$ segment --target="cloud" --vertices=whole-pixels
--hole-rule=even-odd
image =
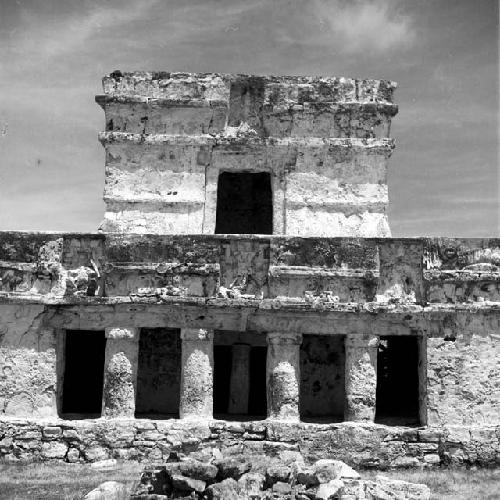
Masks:
[[[322,30],[329,29],[342,46],[345,52],[354,53],[363,51],[376,52],[381,52],[391,49],[405,47],[415,39],[415,33],[413,24],[409,15],[403,15],[400,11],[400,0],[313,0]]]
[[[157,4],[159,0],[143,0],[139,1],[125,0],[116,5],[109,3],[84,3],[85,10],[81,13],[75,9],[70,14],[63,13],[59,15],[45,15],[43,21],[39,20],[42,14],[35,8],[22,8],[19,13],[21,30],[12,30],[7,40],[4,56],[6,62],[15,58],[16,64],[10,66],[10,70],[17,69],[20,73],[28,66],[32,72],[35,67],[44,68],[46,64],[81,50],[97,36],[111,29],[115,29],[146,17],[151,8]]]

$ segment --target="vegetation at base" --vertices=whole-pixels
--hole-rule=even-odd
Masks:
[[[136,462],[123,462],[109,469],[96,469],[87,464],[65,464],[34,463],[26,465],[0,463],[0,500],[81,500],[85,494],[105,481],[117,481],[133,485],[139,478],[144,465]]]
[[[426,484],[431,489],[431,500],[500,500],[500,468],[488,469],[484,468],[467,468],[407,469],[380,471],[359,471],[362,477],[366,479],[374,479],[377,474],[385,475],[391,478],[416,483]]]
[[[109,469],[102,470],[94,468],[87,464],[57,464],[37,463],[25,465],[0,463],[0,500],[73,500],[80,499],[91,490],[103,482],[112,480],[127,483],[132,487],[133,483],[138,480],[144,464],[129,461],[120,463]],[[359,471],[364,479],[374,479],[377,474],[382,474],[394,479],[426,484],[431,488],[431,500],[500,500],[500,468],[490,469],[463,468],[457,469],[437,468],[430,470],[415,469],[380,471]]]

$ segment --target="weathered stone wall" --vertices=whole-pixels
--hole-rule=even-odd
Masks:
[[[253,422],[196,421],[158,420],[109,420],[11,419],[0,419],[0,456],[9,461],[62,460],[69,462],[90,462],[111,458],[157,461],[166,460],[171,452],[186,453],[217,448],[225,455],[251,454],[281,457],[298,450],[308,460],[313,461],[322,458],[340,459],[355,467],[370,468],[433,466],[442,464],[465,465],[498,465],[500,455],[499,428],[494,426],[475,427],[471,426],[428,428],[409,428],[357,423],[326,424]]]
[[[398,111],[392,100],[395,82],[315,77],[266,77],[239,75],[169,73],[126,73],[116,72],[103,79],[104,94],[95,98],[105,111],[106,131],[99,136],[106,149],[106,176],[105,199],[107,206],[103,228],[109,231],[152,233],[214,233],[217,198],[217,180],[220,172],[270,172],[273,195],[273,234],[340,236],[389,236],[386,212],[387,201],[387,161],[394,146],[389,136],[391,119]]]
[[[8,422],[11,417],[56,416],[59,409],[64,369],[64,329],[108,331],[112,329],[177,328],[183,331],[181,367],[189,361],[194,376],[181,378],[180,400],[176,405],[184,419],[168,421],[180,429],[199,409],[209,422],[212,416],[213,330],[227,333],[241,356],[245,345],[272,345],[268,383],[285,384],[269,397],[290,394],[285,417],[298,421],[301,402],[312,407],[321,399],[321,411],[344,400],[344,420],[373,421],[376,402],[375,391],[377,367],[373,357],[379,338],[389,335],[419,336],[420,424],[452,434],[424,454],[463,460],[495,460],[495,453],[482,440],[500,420],[500,374],[498,370],[500,317],[496,291],[500,276],[499,240],[385,239],[250,237],[210,235],[180,236],[101,234],[97,235],[9,233],[0,234],[0,419]],[[135,409],[137,345],[110,335],[107,339],[103,410],[103,426],[113,425],[114,417],[129,418]],[[319,363],[312,369],[299,363],[301,344],[306,348],[317,334],[339,356],[344,335],[346,355],[343,371]],[[300,392],[300,378],[314,382],[319,378],[327,385],[339,376],[332,400],[325,397],[323,384],[318,393],[304,385]],[[129,367],[123,375],[128,387],[108,395],[123,361]],[[413,457],[413,445],[404,438],[397,456]],[[270,400],[277,415],[282,415],[281,401]],[[310,427],[320,435],[330,426]],[[183,379],[190,398],[183,398]],[[198,375],[203,377],[203,387],[197,387]],[[402,434],[414,430],[393,427]],[[376,433],[385,426],[368,427]],[[287,371],[277,375],[283,364]]]
[[[492,423],[497,424],[500,420],[500,347],[500,334],[485,335],[480,332],[475,334],[458,332],[443,338],[429,338],[427,346],[427,410],[429,425],[440,426],[449,422],[466,425],[486,425]]]
[[[56,336],[54,330],[43,326],[45,307],[41,305],[0,305],[0,417],[5,416],[53,416],[57,414],[56,401],[57,382],[56,377]]]

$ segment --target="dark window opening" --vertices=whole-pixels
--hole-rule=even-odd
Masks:
[[[264,89],[264,82],[262,78],[256,77],[238,80],[231,83],[230,92],[230,101],[228,121],[228,126],[237,127],[246,122],[251,128],[261,135],[263,132],[263,115]]]
[[[247,360],[238,366],[233,366],[233,361],[237,359],[233,354],[233,345],[214,345],[214,417],[229,420],[250,420],[266,418],[267,410],[266,387],[266,368],[267,346],[249,346],[246,352]],[[241,371],[243,367],[245,371]]]
[[[414,336],[386,336],[380,338],[377,360],[376,418],[377,422],[392,425],[419,425],[419,351],[418,338]]]
[[[136,416],[143,418],[179,418],[181,368],[181,342],[179,329],[159,328],[142,328],[140,333],[139,346],[136,403]]]
[[[67,330],[65,338],[65,347],[62,404],[62,412],[67,418],[72,417],[76,418],[81,417],[93,418],[101,416],[104,375],[105,347],[106,343],[105,333],[101,331]]]
[[[339,422],[343,420],[345,395],[345,357],[344,336],[304,335],[300,350],[300,371],[301,375],[300,392],[300,408],[301,420],[311,422]]]
[[[269,173],[236,173],[224,172],[219,175],[217,195],[216,226],[215,234],[273,234],[273,220],[271,179]]]

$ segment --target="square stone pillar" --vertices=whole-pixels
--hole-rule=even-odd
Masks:
[[[348,334],[345,339],[345,410],[344,412],[346,421],[374,421],[375,416],[376,404],[377,369],[377,354],[379,341],[379,337],[367,334]]]
[[[204,419],[213,418],[213,331],[200,329],[181,329],[182,349],[181,384],[180,405],[180,418]]]
[[[300,384],[300,347],[302,340],[302,334],[292,333],[273,332],[267,334],[268,349],[267,354],[267,396],[268,418],[280,420],[300,420],[299,402]]]
[[[250,359],[251,345],[242,343],[237,343],[232,346],[232,363],[230,385],[230,394],[228,408],[228,414],[248,414],[250,378]]]
[[[103,400],[103,417],[134,417],[136,393],[139,340],[139,328],[105,328],[106,340]]]

